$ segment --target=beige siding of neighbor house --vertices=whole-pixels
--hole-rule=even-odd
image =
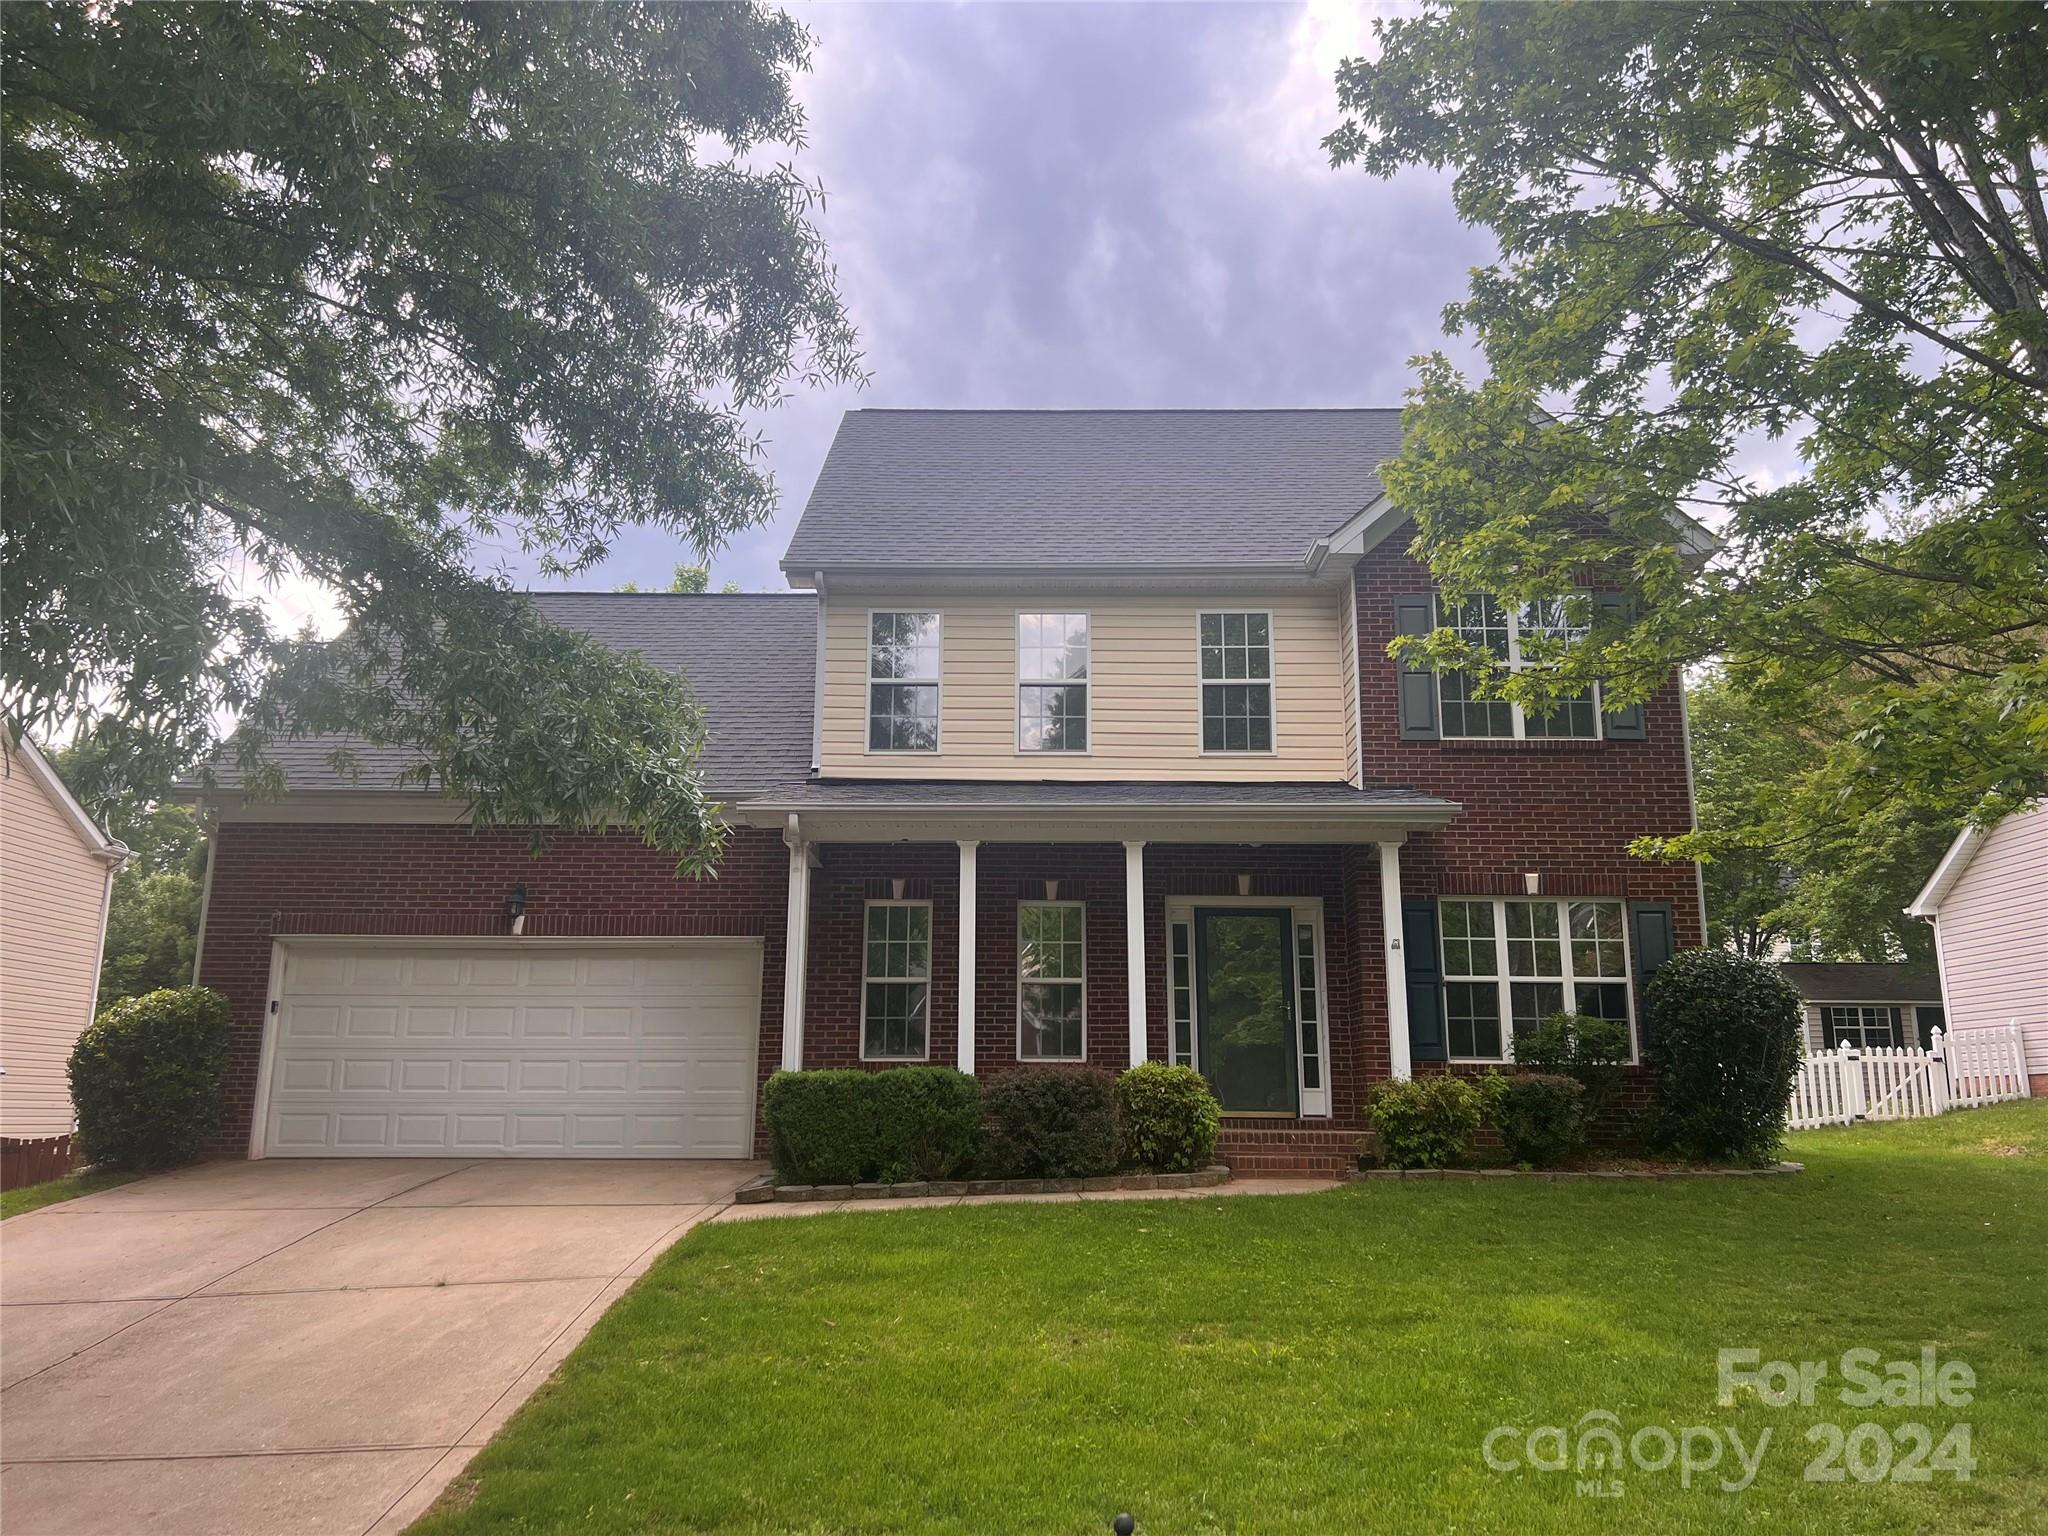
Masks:
[[[1805,1044],[1809,1054],[1819,1054],[1824,1048],[1825,1034],[1822,1022],[1821,1010],[1823,1006],[1853,1006],[1857,1000],[1845,999],[1838,1003],[1808,1003],[1805,1009]],[[1863,1002],[1863,1006],[1897,1008],[1900,1016],[1898,1045],[1913,1046],[1920,1043],[1917,1005],[1906,1003],[1877,1003]]]
[[[9,750],[0,780],[0,1069],[0,1135],[23,1139],[70,1132],[74,1119],[66,1064],[74,1043],[91,1018],[96,991],[108,865],[88,849],[73,822],[48,798],[24,761]]]
[[[2024,1032],[2030,1074],[2048,1074],[2048,801],[2007,817],[1988,833],[1941,902],[1936,921],[1936,939],[1951,1028],[1956,1032],[2020,1022]]]
[[[825,653],[821,770],[825,776],[910,778],[1342,781],[1347,777],[1347,689],[1340,635],[1341,592],[1256,597],[1119,595],[1067,601],[830,597],[824,607]],[[1087,611],[1091,619],[1090,749],[1086,754],[1020,753],[1017,749],[1017,625],[1019,612]],[[1198,616],[1204,611],[1268,612],[1273,632],[1274,750],[1270,753],[1207,753],[1201,751]],[[891,609],[942,613],[940,750],[932,753],[867,752],[868,614]]]

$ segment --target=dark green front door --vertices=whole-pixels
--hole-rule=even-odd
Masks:
[[[1286,909],[1201,907],[1195,913],[1199,1063],[1228,1113],[1298,1113],[1298,1049],[1292,981],[1290,915]]]

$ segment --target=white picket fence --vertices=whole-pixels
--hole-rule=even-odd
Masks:
[[[2028,1097],[2030,1090],[2020,1026],[2012,1025],[1967,1031],[1951,1036],[1934,1029],[1929,1047],[1879,1047],[1865,1050],[1849,1044],[1804,1058],[1793,1086],[1788,1123],[1795,1130],[1857,1121],[1929,1117],[1954,1109]]]

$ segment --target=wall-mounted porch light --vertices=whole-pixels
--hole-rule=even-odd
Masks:
[[[525,914],[528,898],[527,890],[523,883],[516,886],[506,901],[505,906],[507,914],[511,921],[510,932],[515,936],[523,934]]]

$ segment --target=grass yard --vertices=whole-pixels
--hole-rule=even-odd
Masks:
[[[1809,1172],[1797,1178],[1682,1182],[1372,1181],[1321,1196],[997,1206],[713,1224],[680,1242],[619,1305],[419,1526],[414,1536],[536,1531],[1098,1533],[1124,1508],[1153,1536],[1206,1532],[2048,1532],[2048,1100],[1793,1138]],[[1616,1415],[1626,1437],[1645,1427],[1733,1429],[1749,1452],[1771,1431],[1753,1486],[1721,1493],[1736,1456],[1682,1488],[1679,1470],[1622,1469],[1620,1497],[1581,1495],[1573,1472],[1489,1471],[1481,1444],[1496,1425],[1519,1431],[1500,1444],[1519,1457],[1528,1429],[1575,1426],[1595,1409]],[[1971,1424],[1976,1469],[1970,1480],[1806,1482],[1821,1422],[1896,1430]],[[1838,1357],[1856,1346],[1915,1360],[1925,1344],[1974,1368],[1978,1387],[1968,1407],[1844,1407]],[[1813,1406],[1717,1405],[1716,1350],[1829,1363]],[[1859,1468],[1878,1469],[1879,1439],[1864,1433]]]
[[[120,1172],[86,1170],[0,1193],[0,1220],[23,1214],[33,1210],[132,1182],[138,1175]]]

